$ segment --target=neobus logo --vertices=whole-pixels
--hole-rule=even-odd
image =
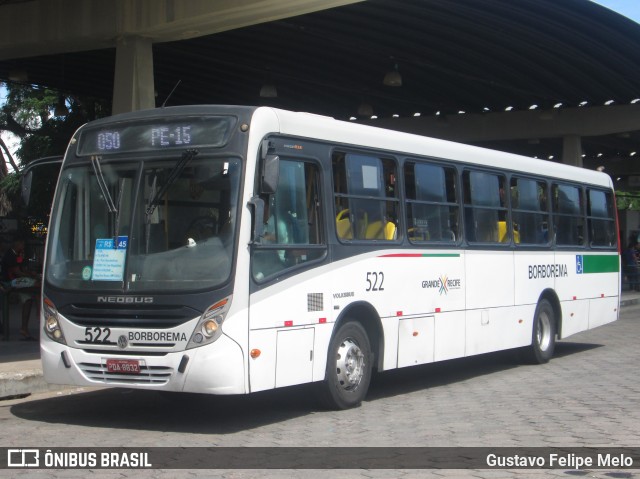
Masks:
[[[97,303],[123,304],[150,304],[154,302],[154,297],[147,297],[117,296],[97,296]]]

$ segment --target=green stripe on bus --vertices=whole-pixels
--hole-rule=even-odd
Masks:
[[[604,273],[619,272],[619,255],[583,255],[583,274],[596,273]]]

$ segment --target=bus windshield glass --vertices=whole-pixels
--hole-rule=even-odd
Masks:
[[[99,156],[92,156],[90,162],[66,168],[61,175],[52,223],[55,233],[49,238],[46,280],[54,286],[69,289],[145,292],[210,289],[225,283],[229,278],[232,265],[235,223],[241,170],[240,160],[236,158],[207,157],[196,150],[187,150],[180,156],[179,152],[169,160],[160,159],[141,162],[110,162]]]

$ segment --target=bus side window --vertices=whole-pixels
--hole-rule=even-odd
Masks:
[[[455,242],[459,236],[458,229],[458,223],[459,209],[456,196],[456,187],[457,177],[455,169],[434,164],[407,162],[404,169],[407,209],[407,234],[411,242]]]
[[[522,178],[515,177],[511,179],[511,201],[514,231],[514,239],[516,244],[530,244],[543,245],[549,243],[548,224],[549,226],[549,214],[547,208],[547,186],[545,182]]]
[[[553,199],[554,228],[556,239],[556,244],[570,246],[582,246],[584,243],[584,207],[581,188],[575,186],[563,184],[554,184],[552,189]]]
[[[398,203],[396,185],[396,165],[394,160],[366,155],[334,153],[333,160],[334,194],[336,218],[336,234],[340,240],[365,240],[388,241],[397,239]]]
[[[309,261],[321,258],[325,252],[324,248],[318,248],[323,242],[321,223],[319,188],[319,174],[317,166],[311,163],[285,159],[280,159],[280,166],[278,188],[276,192],[268,197],[265,206],[265,226],[262,244],[254,246],[252,262],[252,272],[255,280],[260,281],[276,275],[284,270]]]
[[[615,222],[615,213],[613,199],[610,192],[588,189],[588,216],[590,245],[593,247],[612,247],[617,246],[617,238]]]
[[[510,231],[508,227],[508,220],[505,187],[506,182],[504,176],[480,171],[465,171],[463,175],[464,186],[465,220],[465,230],[468,241],[480,243],[501,243],[505,244],[510,242]]]

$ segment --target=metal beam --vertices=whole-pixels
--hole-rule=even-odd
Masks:
[[[0,60],[115,47],[118,37],[148,37],[154,42],[173,41],[211,34],[246,26],[304,14],[358,2],[363,0],[132,0],[34,0],[29,2],[11,3],[0,6]]]

